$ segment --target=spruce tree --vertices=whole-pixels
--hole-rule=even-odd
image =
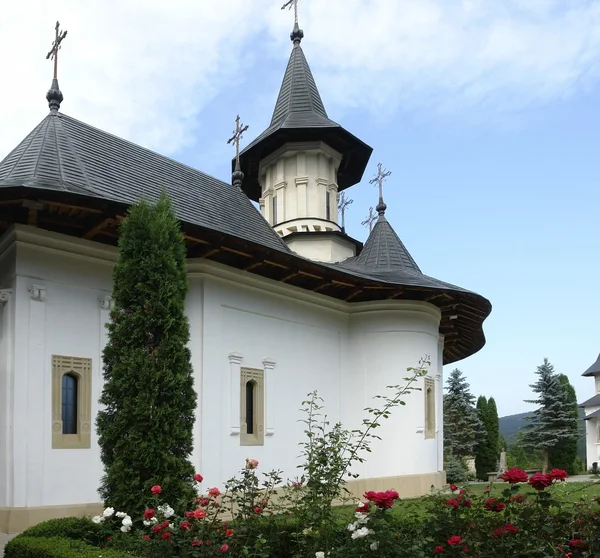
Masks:
[[[573,438],[565,440],[555,447],[549,450],[549,465],[553,467],[566,470],[570,474],[575,474],[575,461],[578,452],[577,449],[579,433],[578,432],[578,404],[575,390],[566,375],[562,374],[557,376],[566,393],[566,396],[571,410],[571,414],[575,421],[572,426],[573,432]]]
[[[537,368],[538,380],[530,386],[534,393],[538,394],[537,399],[524,401],[538,405],[538,408],[526,419],[531,422],[523,428],[523,441],[526,446],[542,453],[543,472],[547,471],[549,463],[549,455],[551,451],[561,446],[566,442],[577,439],[577,418],[573,416],[572,409],[567,392],[549,361],[545,358],[543,364]]]
[[[162,486],[162,498],[176,509],[194,497],[192,480],[194,471],[189,459],[193,446],[193,428],[196,403],[188,342],[190,328],[183,308],[188,285],[186,269],[186,251],[179,223],[171,212],[168,197],[164,193],[155,205],[141,202],[132,206],[120,228],[119,257],[113,273],[113,295],[114,306],[108,326],[108,342],[103,354],[104,384],[100,402],[105,407],[98,413],[97,428],[104,471],[99,492],[105,504],[134,516],[142,513],[153,485]]]
[[[499,428],[499,420],[497,408],[494,397],[490,397],[488,400],[487,411],[486,428],[488,436],[490,451],[493,455],[494,461],[494,467],[496,466],[500,453],[502,450],[500,439],[501,438]]]
[[[444,411],[444,451],[458,458],[463,458],[474,455],[477,446],[484,431],[483,426],[474,404],[475,399],[469,390],[469,385],[459,369],[455,369],[449,375],[446,388],[448,393],[444,395],[443,403]]]

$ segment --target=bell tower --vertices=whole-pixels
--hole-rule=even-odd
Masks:
[[[360,181],[372,152],[370,147],[329,118],[301,46],[304,32],[298,27],[297,16],[291,36],[293,47],[269,127],[240,152],[240,163],[244,176],[241,188],[249,198],[259,203],[262,214],[293,251],[311,259],[334,262],[356,255],[357,242],[345,234],[338,223],[338,193]]]

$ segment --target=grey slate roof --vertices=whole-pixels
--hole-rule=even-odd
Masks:
[[[582,375],[582,376],[587,377],[594,377],[592,376],[600,375],[600,354],[597,359]]]
[[[294,43],[270,123],[267,129],[263,132],[240,152],[241,169],[245,175],[242,188],[251,199],[258,200],[261,194],[261,190],[258,179],[258,168],[261,160],[286,143],[293,142],[322,141],[343,155],[338,171],[338,187],[340,191],[360,181],[373,149],[346,130],[339,124],[328,117],[316,84],[300,43],[301,35],[291,34]],[[236,164],[232,160],[232,170]]]
[[[344,269],[356,274],[360,274],[386,282],[408,286],[417,286],[440,289],[447,289],[459,292],[470,292],[464,289],[428,276],[424,275],[384,215],[380,214],[379,218],[369,236],[362,251],[357,257],[353,257],[336,264],[339,268]]]
[[[600,394],[596,394],[596,395],[580,404],[579,407],[583,407],[600,406]]]
[[[329,119],[311,71],[303,51],[299,43],[294,45],[285,73],[269,127],[251,143],[242,150],[242,154],[279,128],[310,128],[327,127],[342,128],[339,124]]]
[[[239,189],[183,164],[95,128],[61,113],[49,114],[0,164],[0,188],[20,186],[69,192],[129,204],[133,203],[141,198],[156,199],[164,187],[170,195],[175,212],[181,220],[230,235],[283,252],[290,252],[287,246],[273,230],[248,199]]]
[[[597,410],[590,414],[585,416],[584,419],[585,420],[589,420],[595,418],[599,418],[600,416],[600,410]]]

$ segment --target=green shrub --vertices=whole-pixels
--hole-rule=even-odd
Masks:
[[[55,537],[48,538],[32,537],[26,537],[21,535],[8,542],[5,548],[5,558],[98,558],[100,555],[103,558],[132,558],[135,556],[129,553],[111,550],[100,550],[99,548],[88,545],[80,541],[75,541],[70,539]]]
[[[57,537],[81,541],[96,546],[101,546],[103,541],[105,541],[108,534],[106,527],[101,524],[95,524],[88,518],[67,517],[67,518],[52,519],[38,524],[25,530],[19,537],[36,538],[48,538]]]
[[[461,460],[449,453],[446,458],[445,470],[446,472],[446,479],[448,483],[459,483],[466,482],[468,477],[466,469]]]

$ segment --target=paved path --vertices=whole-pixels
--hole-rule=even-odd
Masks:
[[[8,534],[0,533],[0,556],[4,556],[4,547],[7,542],[16,535],[14,534]]]

